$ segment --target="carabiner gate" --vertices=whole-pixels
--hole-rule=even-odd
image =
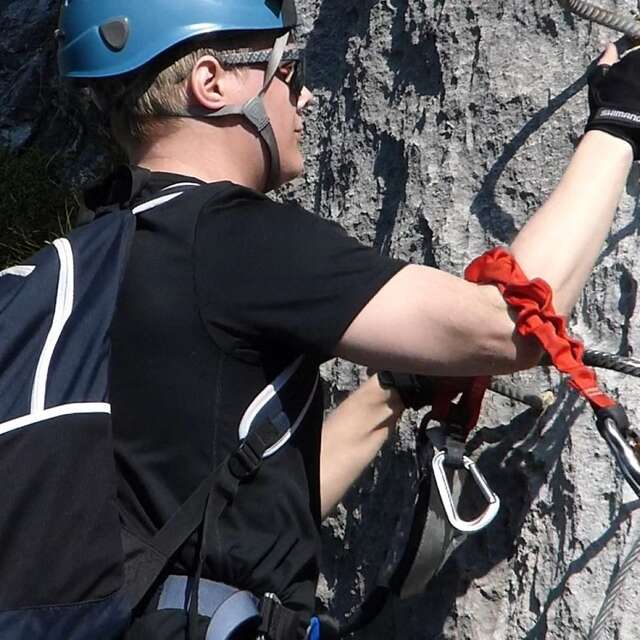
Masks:
[[[491,489],[486,479],[472,460],[464,455],[463,460],[464,467],[472,476],[488,503],[487,509],[475,519],[468,521],[463,520],[457,512],[452,493],[444,468],[446,452],[434,447],[434,456],[432,462],[433,473],[446,515],[452,527],[463,533],[470,533],[477,532],[488,526],[498,513],[500,506],[500,499]]]
[[[636,450],[622,434],[615,420],[610,417],[605,417],[597,421],[598,429],[610,448],[625,478],[636,494],[640,499],[640,460]]]

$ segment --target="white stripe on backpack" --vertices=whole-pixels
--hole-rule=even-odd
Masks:
[[[17,266],[10,267],[0,272],[0,277],[8,276],[11,275],[21,277],[28,277],[35,270],[36,266],[24,265],[19,265]]]

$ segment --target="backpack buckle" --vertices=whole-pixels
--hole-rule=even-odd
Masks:
[[[233,453],[229,459],[228,466],[230,471],[235,478],[240,481],[247,480],[255,475],[262,463],[262,455],[254,449],[247,438],[240,445],[237,450]]]
[[[463,456],[462,461],[463,468],[470,473],[486,500],[488,505],[484,512],[474,519],[469,521],[463,520],[458,513],[452,494],[451,488],[445,472],[446,451],[434,448],[434,456],[432,462],[433,473],[444,509],[451,526],[462,533],[473,533],[481,530],[490,524],[499,511],[500,503],[499,497],[493,492],[485,478],[475,463],[468,456]]]
[[[261,602],[260,613],[262,619],[257,631],[256,640],[288,640],[299,637],[300,623],[301,619],[299,614],[283,605],[278,597],[273,593],[265,593]]]

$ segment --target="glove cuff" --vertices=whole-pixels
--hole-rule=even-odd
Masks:
[[[640,159],[640,113],[609,107],[602,107],[597,110],[585,127],[585,132],[596,130],[602,131],[614,136],[625,141],[631,145],[633,153],[634,160]],[[630,135],[631,132],[636,135]]]
[[[420,409],[427,405],[432,404],[433,392],[432,385],[427,383],[427,378],[413,374],[399,373],[388,371],[382,371],[378,373],[379,383],[381,387],[395,389],[398,393],[405,407],[415,409]]]

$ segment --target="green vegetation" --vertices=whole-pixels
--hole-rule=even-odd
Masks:
[[[63,189],[56,179],[56,173],[51,161],[40,149],[32,148],[16,154],[0,147],[0,269],[12,264],[19,263],[42,247],[46,242],[68,231],[79,205],[70,190]]]

